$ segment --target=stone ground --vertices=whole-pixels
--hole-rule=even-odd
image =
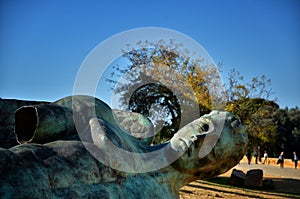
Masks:
[[[180,190],[180,199],[195,199],[204,198],[208,199],[219,198],[223,198],[238,199],[242,198],[246,199],[255,198],[274,198],[278,199],[289,198],[300,198],[300,169],[294,170],[292,162],[288,162],[289,160],[286,161],[285,168],[279,168],[279,165],[273,163],[277,161],[271,159],[271,164],[267,165],[259,164],[254,164],[248,165],[245,159],[243,159],[240,164],[237,165],[226,173],[208,181],[199,180],[191,183]],[[246,173],[248,170],[255,169],[262,169],[264,174],[264,179],[272,179],[274,185],[269,187],[263,186],[262,188],[236,187],[229,185],[228,181],[232,171],[235,168],[241,170]]]

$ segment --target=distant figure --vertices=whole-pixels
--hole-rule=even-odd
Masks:
[[[265,151],[264,150],[263,160],[262,164],[265,164],[267,162],[268,156],[267,152]]]
[[[258,146],[255,150],[255,155],[254,153],[255,159],[255,164],[259,164],[258,163],[259,160],[261,163],[260,151],[260,147]]]
[[[251,157],[252,159],[251,152],[249,150],[246,155],[248,161],[248,165],[252,164],[251,163]]]
[[[295,151],[294,153],[293,151],[293,156],[292,160],[294,163],[295,169],[297,169],[298,158]]]
[[[278,158],[277,164],[280,164],[280,168],[284,168],[284,152],[281,152]]]

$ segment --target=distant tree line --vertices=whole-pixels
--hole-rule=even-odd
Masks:
[[[270,99],[274,94],[271,87],[271,80],[266,78],[264,74],[260,78],[256,77],[252,78],[252,83],[245,83],[244,78],[239,71],[232,69],[229,74],[229,83],[226,90],[228,99],[227,103],[226,110],[231,112],[239,116],[242,122],[247,128],[249,139],[248,150],[253,151],[253,153],[258,146],[262,152],[267,151],[269,155],[275,157],[279,155],[281,151],[284,151],[287,157],[291,156],[293,151],[300,151],[300,114],[299,107],[281,109],[276,102],[278,99]]]

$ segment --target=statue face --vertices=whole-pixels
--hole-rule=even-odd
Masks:
[[[232,114],[228,112],[212,111],[212,112],[201,117],[180,130],[179,132],[174,135],[170,142],[173,149],[183,154],[180,159],[174,163],[174,167],[185,170],[189,172],[199,172],[204,171],[206,172],[212,169],[215,169],[221,172],[225,171],[236,165],[244,154],[246,145],[248,141],[247,135],[245,132],[245,128],[237,118]]]

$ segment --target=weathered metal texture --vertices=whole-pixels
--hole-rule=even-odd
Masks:
[[[2,198],[97,198],[128,198],[132,199],[137,198],[176,198],[176,195],[167,183],[162,182],[169,176],[159,172],[135,175],[128,173],[123,173],[112,169],[100,163],[90,155],[81,142],[75,141],[57,141],[45,145],[31,144],[21,145],[8,150],[4,149],[0,149],[0,162],[9,162],[9,164],[0,164],[0,171],[6,175],[0,175],[0,194]],[[90,144],[90,147],[95,147],[95,145]]]
[[[66,138],[68,136],[77,134],[75,128],[72,115],[72,111],[68,108],[64,107],[51,103],[52,104],[38,105],[24,106],[18,109],[15,113],[15,132],[18,143],[27,143],[31,142],[36,143],[45,143],[57,140]]]
[[[88,123],[91,118],[96,117],[103,118],[104,115],[110,115],[105,112],[107,108],[111,112],[107,105],[97,98],[86,96],[70,96],[51,103],[42,101],[28,101],[8,99],[0,99],[0,147],[9,148],[19,144],[20,143],[45,143],[60,139],[69,140],[74,139],[79,140],[73,119],[75,119],[78,124],[78,129],[80,133],[87,132],[85,129],[89,127]],[[152,140],[153,126],[151,122],[141,114],[128,112],[117,110],[113,110],[115,117],[119,124],[131,134],[138,137],[140,140],[149,144]],[[104,118],[104,119],[112,121],[112,112],[110,118]],[[74,118],[73,117],[73,110],[75,111]],[[85,138],[90,137],[88,133]],[[95,114],[93,115],[93,110]]]
[[[151,121],[147,118],[141,114],[133,112],[129,112],[117,110],[113,110],[114,115],[116,116],[116,120],[123,129],[131,135],[148,145],[150,145],[155,135],[154,128],[154,127]]]
[[[166,198],[179,198],[178,189],[193,180],[213,177],[225,172],[238,163],[243,156],[247,139],[244,128],[238,119],[229,113],[215,111],[196,120],[178,131],[169,142],[156,146],[148,146],[127,133],[115,122],[111,109],[101,101],[92,100],[91,103],[96,103],[97,119],[89,120],[90,128],[86,128],[94,139],[90,142],[68,141],[57,141],[43,145],[35,144],[20,145],[10,149],[0,149],[0,173],[6,173],[0,176],[0,195],[9,198],[17,197],[48,198]],[[147,153],[169,145],[172,154],[180,158],[159,170],[153,170],[146,173],[134,173],[119,171],[97,160],[86,148],[106,153],[108,141],[125,150],[136,153]],[[88,104],[83,108],[81,101],[86,101],[86,97],[79,97],[76,106],[72,108],[78,112],[83,111],[91,115],[78,115],[78,119],[83,117],[90,118],[92,114]],[[156,159],[142,164],[156,164],[160,161],[167,161],[170,157],[163,153]],[[224,126],[218,135],[217,128],[225,116]],[[98,125],[104,127],[99,131]],[[85,119],[82,126],[87,125]],[[217,142],[213,145],[215,138]]]
[[[50,102],[40,101],[30,101],[26,100],[6,99],[1,99],[0,97],[0,147],[7,148],[13,147],[14,146],[18,144],[16,140],[16,137],[14,133],[14,128],[15,122],[14,115],[16,110],[21,107],[29,105],[46,104]]]
[[[129,135],[132,135],[140,140],[145,143],[150,144],[151,140],[152,140],[154,135],[153,130],[154,130],[153,125],[146,117],[141,114],[137,113],[127,112],[119,110],[113,110],[105,103],[101,100],[90,96],[80,95],[76,95],[74,96],[70,96],[54,102],[55,104],[71,109],[73,112],[73,119],[76,125],[76,129],[82,141],[91,142],[89,121],[93,118],[98,118],[113,126],[124,134],[120,137],[125,137]]]
[[[76,137],[78,133],[86,141],[91,139],[86,129],[89,127],[88,122],[93,117],[97,117],[98,114],[102,116],[98,118],[104,118],[109,121],[113,121],[113,116],[108,106],[100,100],[89,96],[70,96],[46,105],[39,105],[25,106],[18,109],[15,114],[15,132],[19,143],[45,143],[61,139],[73,139],[67,136]]]

